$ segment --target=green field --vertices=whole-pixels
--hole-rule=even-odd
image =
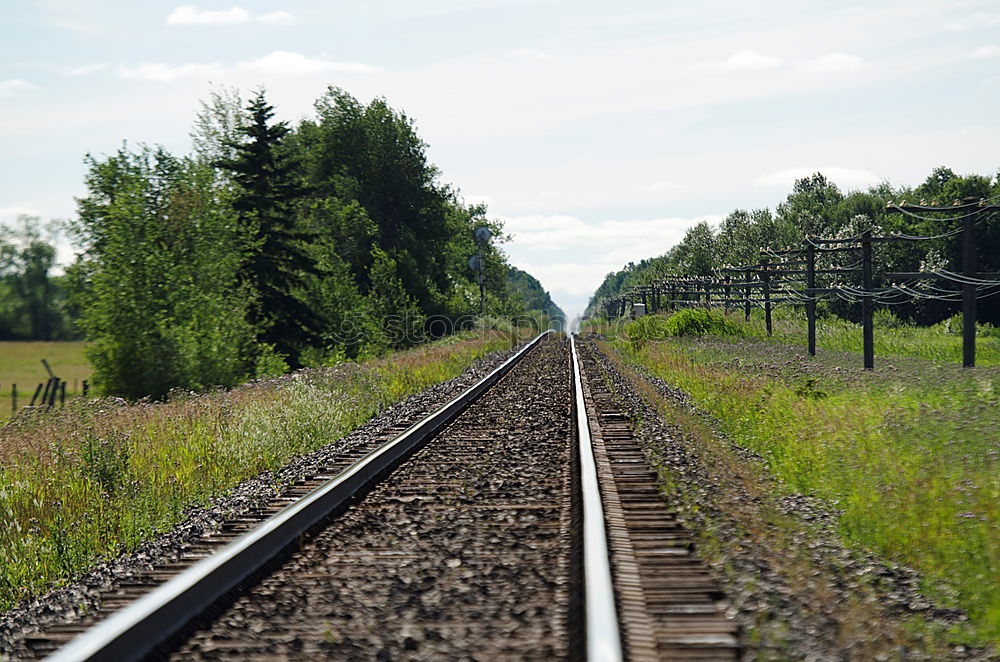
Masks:
[[[29,404],[32,395],[38,384],[47,380],[49,376],[40,360],[46,359],[58,378],[67,381],[67,398],[75,397],[81,393],[83,379],[90,379],[91,369],[84,356],[85,342],[0,342],[0,418],[10,417],[12,406],[12,386],[16,384],[18,395],[18,406],[22,407]]]
[[[739,318],[688,310],[669,318],[647,318],[625,325],[619,338],[606,346],[623,360],[684,391],[732,442],[756,452],[789,490],[822,497],[843,511],[838,525],[845,541],[920,570],[925,580],[924,589],[941,603],[966,610],[979,639],[1000,644],[1000,451],[996,432],[1000,427],[1000,377],[995,336],[980,338],[980,367],[964,370],[943,348],[959,344],[955,336],[936,329],[884,328],[882,350],[874,371],[864,371],[854,347],[855,327],[844,322],[826,325],[830,332],[816,357],[809,357],[795,341],[798,325],[792,319],[775,326],[775,339],[761,338],[756,319],[747,325]]]

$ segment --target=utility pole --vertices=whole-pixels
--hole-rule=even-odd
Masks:
[[[874,370],[873,318],[872,283],[872,236],[871,229],[866,229],[861,233],[862,253],[862,274],[864,294],[862,300],[863,347],[864,359],[864,370]]]
[[[962,284],[963,338],[963,367],[975,367],[975,360],[977,311],[976,287],[970,281]],[[974,235],[974,228],[980,217],[981,212],[974,212],[964,218],[962,237],[962,259],[963,275],[968,279],[974,278],[976,274]]]
[[[1000,211],[1000,205],[991,205],[974,197],[966,197],[961,203],[949,206],[927,205],[916,205],[903,202],[887,204],[887,212],[950,213],[961,214],[957,217],[939,219],[943,221],[954,220],[962,220],[961,247],[962,264],[961,269],[965,280],[981,278],[998,278],[1000,274],[976,273],[975,234],[975,225],[984,218]],[[977,312],[976,287],[972,282],[961,282],[963,325],[963,367],[975,367],[975,361]],[[913,274],[919,277],[927,277],[923,274]]]
[[[808,330],[808,353],[812,356],[816,356],[816,294],[814,291],[816,287],[815,278],[815,247],[807,237],[806,257],[807,263],[806,295],[809,297],[806,306]]]
[[[761,276],[763,283],[763,295],[765,310],[765,324],[768,337],[772,336],[773,329],[772,320],[772,311],[770,295],[770,275],[769,270],[770,260],[764,257],[761,264],[762,267]]]

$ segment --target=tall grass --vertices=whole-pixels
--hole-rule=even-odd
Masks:
[[[755,340],[705,338],[634,344],[622,339],[613,345],[625,361],[640,366],[688,393],[734,442],[758,452],[789,489],[822,496],[843,510],[839,525],[845,540],[921,570],[929,591],[943,602],[966,609],[977,632],[994,643],[1000,643],[1000,422],[1000,368],[970,370],[918,360],[894,359],[892,369],[868,374],[858,368],[858,355],[830,350],[815,359],[805,359],[800,350]]]
[[[609,322],[599,319],[584,322],[584,330],[614,337],[660,339],[681,335],[745,336],[780,344],[798,346],[804,349],[807,344],[807,323],[803,311],[797,308],[779,307],[773,311],[773,336],[767,337],[763,312],[755,309],[750,320],[745,322],[742,312],[706,311],[698,309],[684,309],[671,315],[655,315],[631,321],[619,320]],[[876,359],[891,357],[919,358],[944,363],[962,364],[962,338],[961,315],[955,316],[931,327],[919,327],[906,324],[886,309],[875,311],[874,325],[874,347]],[[862,352],[862,325],[827,314],[816,321],[818,351]],[[977,327],[977,366],[1000,366],[1000,328],[980,323]],[[677,333],[678,326],[691,330]]]
[[[0,554],[0,608],[6,608],[83,570],[100,558],[124,552],[181,521],[187,509],[208,502],[247,478],[284,466],[291,458],[335,441],[397,401],[455,376],[488,352],[510,346],[510,335],[489,332],[472,339],[451,339],[380,359],[306,371],[228,391],[199,395],[179,395],[164,403],[128,404],[116,399],[77,404],[49,415],[22,415],[0,430]]]

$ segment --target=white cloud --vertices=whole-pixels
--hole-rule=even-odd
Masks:
[[[650,193],[672,193],[680,191],[682,189],[681,185],[675,182],[667,181],[659,181],[636,187],[637,192]]]
[[[119,67],[118,73],[122,78],[166,82],[188,77],[206,77],[222,73],[222,67],[217,64],[206,64],[190,63],[173,66],[161,63],[141,63],[134,67]]]
[[[119,75],[124,78],[164,82],[174,81],[181,78],[196,77],[206,78],[236,73],[268,74],[286,76],[305,76],[332,73],[372,73],[380,70],[376,67],[361,63],[341,62],[309,57],[291,51],[276,51],[257,59],[239,62],[232,65],[224,65],[217,63],[188,63],[180,65],[170,65],[162,63],[141,63],[134,67],[119,67]]]
[[[537,60],[544,60],[553,59],[550,54],[538,49],[522,48],[524,49],[516,49],[510,52],[510,56],[518,59]]]
[[[975,59],[986,59],[1000,56],[1000,47],[993,45],[988,45],[976,49],[970,56]]]
[[[66,68],[59,70],[62,75],[75,77],[87,75],[101,71],[107,68],[107,63],[94,63],[92,64]]]
[[[543,283],[543,287],[554,295],[563,294],[575,297],[590,297],[609,272],[621,269],[622,265],[618,263],[596,263],[582,264],[561,262],[557,263],[528,263],[515,261],[513,265],[526,271]]]
[[[609,272],[618,270],[628,263],[662,255],[682,239],[688,228],[702,220],[716,225],[723,217],[714,215],[695,218],[670,218],[611,220],[589,223],[570,215],[528,215],[504,218],[506,232],[514,238],[507,247],[512,264],[527,271],[537,278],[569,316],[581,313],[589,298]]]
[[[289,75],[306,75],[321,74],[333,72],[346,73],[372,73],[378,71],[377,67],[361,63],[349,62],[340,62],[307,57],[295,52],[285,51],[274,51],[268,55],[254,60],[237,63],[233,69],[272,74]]]
[[[468,194],[462,193],[462,198],[466,204],[474,205],[475,204],[482,204],[488,207],[493,207],[497,205],[498,200],[494,195],[476,193]]]
[[[944,28],[952,31],[962,31],[980,28],[988,28],[1000,25],[1000,14],[985,12],[978,12],[966,18],[949,23]]]
[[[276,11],[265,14],[259,15],[256,20],[259,22],[280,25],[287,25],[294,22],[294,16],[286,11]]]
[[[783,61],[781,58],[766,55],[750,50],[742,50],[733,54],[719,65],[719,68],[725,71],[761,71],[775,68],[781,65]]]
[[[831,53],[812,59],[802,61],[797,64],[798,68],[809,73],[836,73],[857,70],[863,66],[863,62],[860,57],[843,53]]]
[[[18,79],[11,79],[0,81],[0,97],[7,97],[16,96],[21,93],[37,89],[38,86],[26,81]]]
[[[622,263],[662,254],[679,241],[688,227],[700,220],[717,220],[714,216],[696,219],[674,218],[611,220],[594,223],[587,223],[576,217],[567,215],[528,215],[504,218],[505,231],[511,234],[519,254],[528,251],[546,253],[570,250],[579,255],[586,253],[588,265],[592,262]]]
[[[41,216],[43,212],[33,207],[16,204],[5,207],[0,207],[0,220],[13,219],[21,215],[34,216]]]
[[[255,15],[239,6],[235,6],[226,10],[201,10],[193,5],[178,6],[166,18],[166,25],[224,25],[257,22],[272,24],[289,24],[295,19],[290,13],[283,11],[277,11],[259,15]]]
[[[849,189],[870,186],[878,183],[883,179],[871,171],[860,169],[852,169],[835,166],[813,168],[803,167],[785,169],[765,174],[755,180],[756,185],[764,187],[774,187],[786,189],[790,189],[796,180],[807,177],[817,172],[821,173],[842,188]]]

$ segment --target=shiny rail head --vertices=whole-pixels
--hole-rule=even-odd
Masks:
[[[507,373],[543,339],[555,332],[546,330],[527,343],[499,366],[466,390],[394,438],[354,463],[338,476],[287,507],[211,556],[198,562],[126,607],[112,614],[74,639],[46,659],[53,662],[105,661],[124,662],[146,658],[184,628],[212,604],[254,573],[300,535],[321,520],[333,509],[348,501],[368,485],[372,477],[385,471],[417,444],[434,434]]]
[[[583,554],[585,629],[586,654],[588,662],[620,662],[623,658],[620,630],[610,563],[610,554],[607,539],[604,512],[581,378],[582,365],[574,336],[570,336],[573,371],[573,385],[579,446],[581,481],[581,490],[583,501]]]

